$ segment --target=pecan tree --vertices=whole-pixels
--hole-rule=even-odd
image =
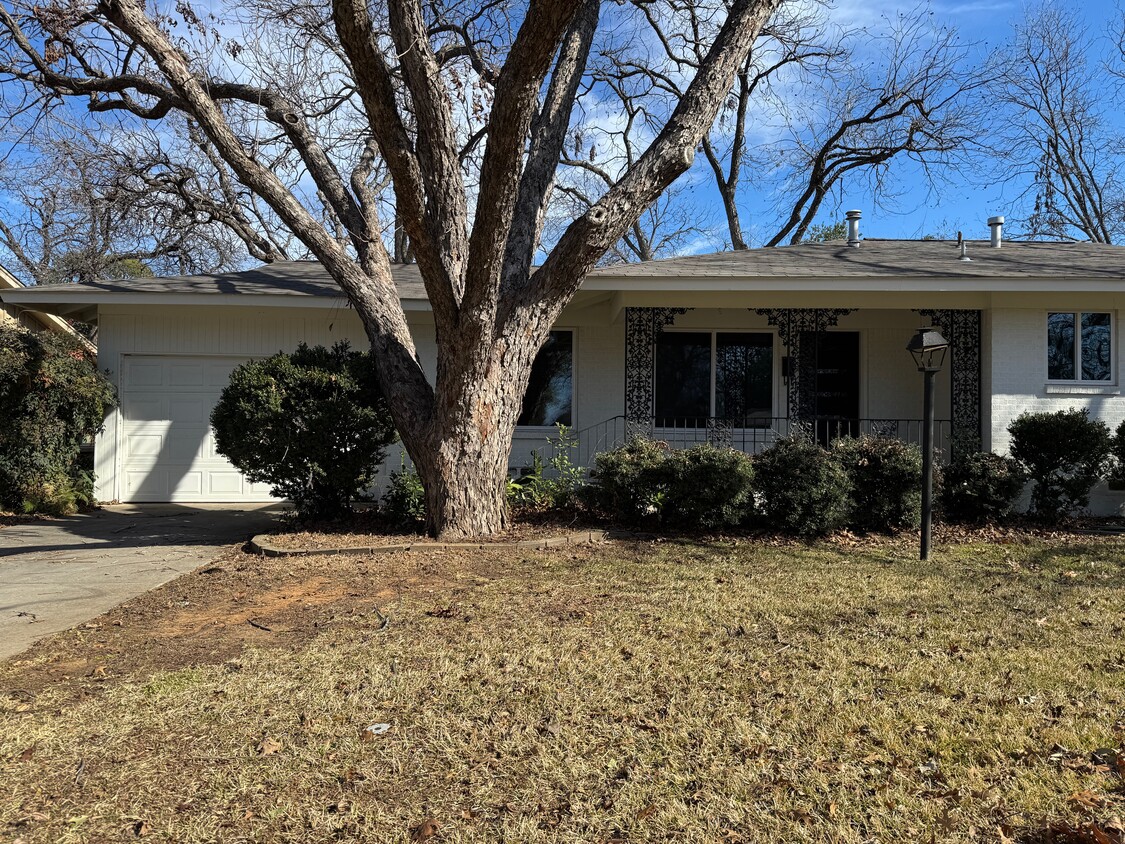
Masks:
[[[50,109],[60,100],[75,100],[96,112],[155,122],[177,113],[190,119],[240,183],[270,209],[334,277],[364,324],[398,431],[425,485],[430,532],[445,537],[489,534],[505,528],[508,453],[534,357],[585,275],[692,161],[695,150],[728,92],[750,46],[780,0],[737,0],[730,5],[708,50],[645,152],[583,215],[570,222],[551,248],[537,257],[544,214],[594,36],[622,31],[618,25],[599,28],[599,17],[631,15],[629,8],[588,0],[529,0],[525,3],[400,0],[332,0],[330,7],[277,2],[243,5],[241,37],[180,1],[172,14],[135,0],[6,3],[0,12],[0,68],[31,102]],[[437,340],[437,374],[432,383],[423,369],[395,287],[386,240],[386,204],[372,182],[373,158],[390,179],[395,227],[406,233],[432,308]],[[274,172],[279,148],[298,160],[306,176],[297,186]]]

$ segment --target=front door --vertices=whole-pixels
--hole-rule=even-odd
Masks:
[[[840,436],[856,436],[859,431],[860,378],[859,349],[859,332],[818,332],[814,343],[810,343],[815,350],[816,359],[814,390],[814,402],[817,438],[823,445]]]

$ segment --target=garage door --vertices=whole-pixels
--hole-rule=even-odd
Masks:
[[[119,444],[118,470],[121,481],[120,497],[122,501],[183,502],[257,502],[270,500],[268,485],[249,483],[229,462],[216,453],[209,415],[232,371],[245,358],[153,356],[126,355],[124,359],[121,383],[122,423]]]

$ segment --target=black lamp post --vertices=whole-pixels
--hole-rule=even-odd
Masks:
[[[920,560],[927,560],[929,556],[932,515],[933,472],[934,378],[942,368],[949,344],[934,328],[920,328],[908,344],[907,349],[913,357],[920,372],[924,374],[923,480]]]

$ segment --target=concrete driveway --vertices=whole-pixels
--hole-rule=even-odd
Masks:
[[[281,511],[280,505],[236,506],[116,505],[89,513],[0,528],[0,660],[19,653],[45,635],[72,627],[102,613],[123,602],[210,562],[227,546],[244,541],[270,527]]]

